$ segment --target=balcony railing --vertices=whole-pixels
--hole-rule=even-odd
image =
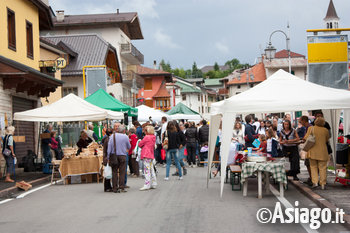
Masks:
[[[126,71],[122,71],[123,83],[129,86],[131,87],[129,88],[140,89],[144,87],[144,80],[141,76],[130,70]]]
[[[144,63],[144,55],[131,43],[127,43],[125,44],[121,44],[120,47],[121,55],[126,59],[132,64],[135,65],[139,65]]]

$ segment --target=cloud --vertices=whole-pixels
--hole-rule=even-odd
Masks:
[[[229,47],[223,42],[218,41],[218,42],[215,43],[215,48],[221,52],[222,53],[229,53]]]
[[[156,10],[155,11],[155,7],[157,4],[155,0],[122,0],[123,3],[120,8],[121,12],[132,11],[139,12],[137,13],[143,17],[154,18],[159,18],[159,16]]]
[[[172,37],[171,37],[165,33],[164,33],[162,29],[159,29],[155,32],[154,37],[157,43],[164,47],[171,48],[173,49],[180,48],[180,46],[174,42],[173,43]]]

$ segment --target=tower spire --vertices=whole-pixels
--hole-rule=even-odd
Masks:
[[[339,18],[336,11],[332,0],[330,0],[329,6],[327,11],[326,18],[325,16],[324,20],[331,19],[338,19],[339,21]]]

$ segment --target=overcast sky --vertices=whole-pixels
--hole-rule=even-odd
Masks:
[[[145,66],[152,67],[153,59],[159,62],[162,58],[170,62],[172,67],[190,68],[195,60],[199,67],[206,65],[211,65],[215,62],[222,64],[233,58],[237,58],[243,63],[253,64],[257,58],[266,47],[270,35],[274,30],[281,29],[287,32],[287,23],[290,23],[291,51],[307,55],[306,43],[307,29],[325,28],[323,20],[327,11],[329,0],[97,0],[49,0],[53,10],[65,10],[65,14],[87,14],[116,12],[117,7],[122,12],[138,12],[141,24],[144,40],[136,40],[132,42],[145,56]],[[338,15],[341,19],[339,27],[350,27],[350,0],[333,0]],[[273,34],[272,43],[278,50],[286,48],[285,38],[282,34]]]

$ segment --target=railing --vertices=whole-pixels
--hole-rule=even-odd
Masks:
[[[134,57],[142,64],[144,63],[144,55],[131,43],[127,43],[125,44],[121,44],[120,46],[121,54],[130,54]]]
[[[141,76],[130,70],[126,70],[128,71],[122,71],[123,83],[130,86],[132,88],[136,89],[140,89],[144,87],[144,80]]]
[[[134,102],[135,100],[131,97],[122,97],[121,100],[122,102],[130,106],[134,106]]]

